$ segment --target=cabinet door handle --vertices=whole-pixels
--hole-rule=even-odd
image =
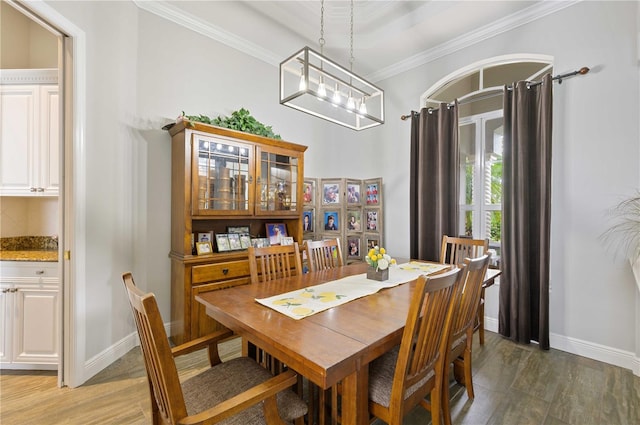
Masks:
[[[43,192],[46,190],[43,188],[38,188],[37,191],[39,192]]]
[[[226,275],[228,274],[229,270],[230,269],[226,269],[226,268],[222,270],[223,274]]]
[[[29,192],[36,192],[37,190],[37,188],[33,187],[32,186],[29,190],[31,191]]]
[[[6,293],[10,292],[10,289],[12,288],[6,288],[2,290],[2,293]]]
[[[45,271],[43,270],[38,270],[34,273],[37,275],[41,275],[45,274]]]

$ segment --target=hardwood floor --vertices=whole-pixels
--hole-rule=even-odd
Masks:
[[[535,345],[527,346],[517,345],[492,332],[486,332],[486,345],[480,346],[475,337],[473,362],[475,401],[469,401],[462,387],[452,382],[452,418],[455,425],[514,424],[562,425],[566,424],[587,425],[640,425],[640,378],[633,375],[631,371],[556,350],[541,351]],[[0,371],[0,421],[2,425],[25,424],[150,424],[147,380],[140,352],[137,347],[80,387],[73,389],[56,387],[56,372]],[[178,365],[182,377],[191,376],[207,365],[205,355],[201,352],[179,358]],[[405,424],[429,424],[430,414],[418,406],[405,420]],[[232,340],[223,344],[220,349],[223,360],[238,354],[240,349],[239,340]]]

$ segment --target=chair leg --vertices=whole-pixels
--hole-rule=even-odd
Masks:
[[[480,345],[484,345],[484,315],[485,293],[485,288],[482,288],[481,293],[481,298],[480,304],[478,310],[478,329],[479,339]]]
[[[445,366],[443,376],[444,376],[442,388],[442,397],[441,401],[442,407],[443,421],[445,425],[451,425],[450,397],[449,378],[449,365]],[[432,419],[433,417],[433,411],[432,413]],[[433,423],[435,424],[435,420]]]

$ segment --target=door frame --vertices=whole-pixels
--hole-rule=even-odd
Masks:
[[[60,225],[59,246],[59,278],[62,294],[61,299],[61,309],[60,361],[58,371],[58,386],[77,387],[85,381],[84,375],[86,336],[86,328],[84,323],[86,282],[85,259],[86,245],[85,234],[86,210],[83,204],[86,192],[85,184],[86,178],[85,142],[84,131],[86,123],[86,35],[82,30],[45,2],[32,2],[26,3],[13,0],[6,0],[6,2],[30,18],[58,36],[58,49],[60,100],[60,169],[61,174],[58,205]]]

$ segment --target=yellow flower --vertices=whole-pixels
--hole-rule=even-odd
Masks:
[[[380,248],[380,254],[385,254],[386,252],[387,251],[383,248]]]

